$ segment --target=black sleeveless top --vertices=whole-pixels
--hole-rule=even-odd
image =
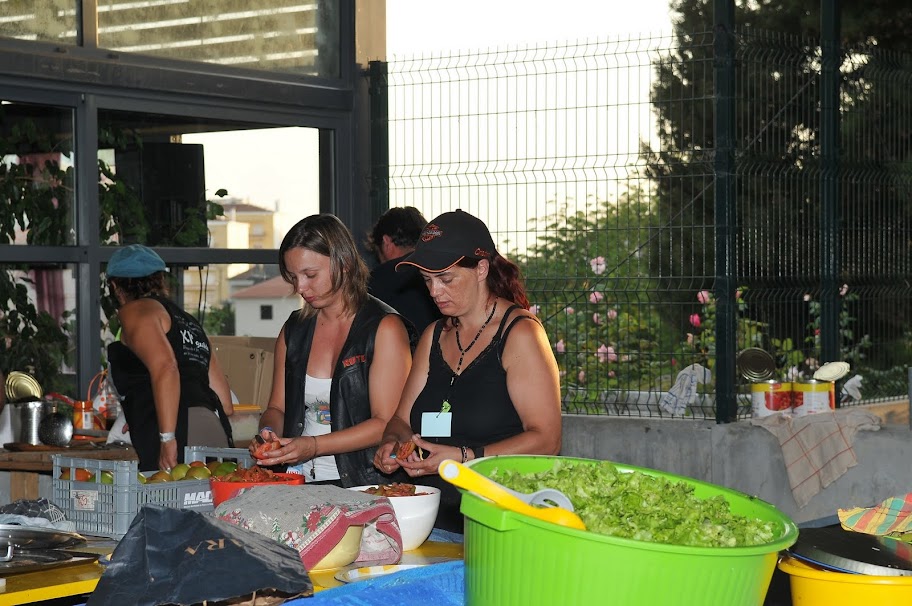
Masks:
[[[434,336],[429,358],[429,370],[426,385],[416,399],[410,412],[410,423],[413,431],[420,434],[422,414],[426,412],[439,412],[443,401],[448,400],[452,407],[451,437],[421,437],[428,441],[446,445],[475,447],[483,446],[523,433],[523,424],[507,391],[506,372],[502,365],[501,358],[509,332],[520,319],[534,319],[524,315],[515,316],[506,326],[511,311],[522,307],[514,305],[507,309],[492,341],[461,373],[450,386],[454,371],[443,358],[439,341],[441,333],[447,319],[438,320],[434,328]],[[463,520],[459,512],[460,494],[454,486],[435,475],[421,478],[421,483],[441,488],[441,503],[435,527],[459,533],[463,533]]]
[[[210,342],[199,322],[169,299],[159,296],[151,295],[148,297],[161,303],[171,318],[171,327],[166,336],[175,356],[180,376],[180,396],[177,423],[175,432],[178,443],[178,460],[182,462],[187,441],[187,408],[201,406],[218,413],[229,444],[233,445],[230,425],[217,394],[210,388],[208,375],[211,352]],[[144,471],[157,469],[160,449],[159,429],[155,409],[150,373],[141,360],[123,343],[117,341],[107,346],[111,377],[122,400],[122,406],[130,431],[130,438],[139,458],[139,470]]]

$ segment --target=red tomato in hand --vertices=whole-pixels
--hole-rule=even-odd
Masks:
[[[254,458],[259,459],[269,458],[269,452],[281,448],[281,444],[276,440],[268,441],[258,444],[253,454]]]

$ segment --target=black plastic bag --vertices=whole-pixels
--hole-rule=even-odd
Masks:
[[[198,512],[146,504],[139,512],[112,555],[111,562],[85,606],[156,606],[166,604],[186,606],[207,602],[212,603],[250,596],[262,590],[287,598],[313,595],[313,585],[296,551],[274,540]]]

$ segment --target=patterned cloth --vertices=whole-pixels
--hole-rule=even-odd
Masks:
[[[338,544],[350,526],[364,525],[361,543],[361,550],[355,561],[370,561],[385,564],[399,563],[402,552],[401,534],[395,514],[389,499],[329,485],[308,485],[300,486],[279,485],[273,486],[258,486],[246,489],[217,507],[214,514],[217,518],[269,537],[298,551],[306,569],[310,570]]]
[[[838,509],[838,517],[843,529],[874,535],[881,536],[896,532],[903,533],[912,530],[912,492],[901,496],[888,498],[876,506],[868,508],[857,507],[850,509]]]
[[[880,418],[866,410],[847,408],[831,412],[816,413],[801,417],[778,414],[751,420],[752,424],[762,426],[776,436],[781,447],[788,477],[794,498],[799,507],[804,507],[815,495],[857,464],[853,443],[857,430],[880,430]]]

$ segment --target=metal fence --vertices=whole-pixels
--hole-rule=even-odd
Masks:
[[[500,251],[522,265],[535,311],[544,322],[560,366],[565,411],[574,413],[715,418],[715,370],[721,366],[746,374],[759,362],[781,381],[810,376],[826,357],[850,362],[850,374],[836,385],[840,404],[907,398],[906,370],[912,360],[910,325],[910,193],[912,189],[912,58],[877,48],[843,49],[838,70],[838,135],[839,169],[828,174],[820,97],[823,61],[819,41],[764,33],[738,34],[734,37],[732,204],[733,247],[719,256],[717,220],[718,148],[713,99],[719,83],[712,32],[688,35],[499,49],[467,54],[413,57],[372,66],[371,83],[379,113],[373,117],[374,141],[388,141],[388,156],[375,164],[375,194],[392,206],[416,205],[428,218],[457,207],[480,216],[492,230]],[[735,308],[738,364],[718,364],[716,341],[717,304]],[[751,415],[749,381],[738,376],[737,419]],[[730,265],[736,287],[719,295],[719,263]],[[823,205],[821,188],[834,187],[837,204]],[[837,344],[838,355],[821,355],[821,340]],[[683,396],[676,407],[668,392]]]

